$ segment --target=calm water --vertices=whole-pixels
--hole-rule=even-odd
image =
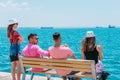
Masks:
[[[19,33],[23,36],[25,40],[21,45],[21,49],[23,49],[28,42],[27,39],[28,34],[31,33],[37,33],[39,37],[39,44],[43,49],[47,50],[49,46],[52,46],[53,44],[52,38],[52,34],[57,31],[58,32],[60,32],[62,37],[62,44],[68,44],[70,48],[74,51],[75,54],[78,59],[81,59],[81,55],[80,50],[81,42],[85,35],[87,30],[93,30],[95,33],[97,38],[97,42],[96,42],[98,45],[98,41],[99,39],[102,43],[103,47],[103,53],[104,57],[103,62],[105,70],[111,74],[108,78],[107,80],[120,80],[120,48],[120,28],[90,28],[72,29],[46,29],[28,28],[22,28],[18,29]],[[0,28],[0,60],[0,71],[9,72],[10,72],[10,64],[11,66],[9,59],[9,47],[10,45],[8,40],[6,36],[6,29]]]

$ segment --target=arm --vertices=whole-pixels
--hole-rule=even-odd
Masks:
[[[97,49],[100,61],[102,62],[103,58],[102,53],[102,46],[100,45],[96,47],[98,48]]]
[[[83,61],[85,59],[84,50],[81,50],[82,56]]]
[[[71,57],[72,59],[76,59],[75,55],[72,55]]]
[[[70,48],[67,47],[68,55],[71,56],[72,59],[76,59],[76,58],[73,52]]]
[[[18,37],[19,40],[18,41],[19,43],[24,41],[23,37],[21,36]]]
[[[18,43],[23,42],[23,37],[16,31],[14,31],[14,36],[18,39]]]
[[[82,46],[81,51],[82,59],[85,60],[85,52],[84,54],[85,50],[85,46],[86,44],[85,45],[86,41],[85,37],[82,41]]]
[[[41,54],[41,58],[43,56],[49,56],[49,52],[42,49],[38,46],[37,47],[37,52],[40,56]]]

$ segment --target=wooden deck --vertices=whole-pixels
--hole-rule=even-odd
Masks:
[[[0,80],[13,80],[11,78],[11,74],[9,73],[4,72],[0,72]],[[46,77],[38,76],[34,76],[34,79],[32,80],[47,80],[47,78]],[[52,80],[63,80],[60,78],[56,78],[52,77]],[[30,78],[29,74],[28,76],[27,74],[26,80],[29,80]]]

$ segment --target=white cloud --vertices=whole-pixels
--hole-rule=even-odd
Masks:
[[[28,4],[27,2],[24,2],[20,5],[25,6],[29,5]]]
[[[20,4],[16,3],[15,3],[11,1],[7,1],[6,4],[7,7],[16,7]]]
[[[29,9],[29,3],[27,2],[20,2],[22,3],[15,2],[11,1],[13,0],[8,0],[8,1],[4,3],[2,2],[0,2],[0,7],[3,8],[11,8],[24,9]]]
[[[4,3],[0,3],[0,7],[5,8],[6,6]]]

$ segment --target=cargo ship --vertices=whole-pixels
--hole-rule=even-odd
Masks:
[[[53,27],[41,27],[41,29],[53,29]]]

